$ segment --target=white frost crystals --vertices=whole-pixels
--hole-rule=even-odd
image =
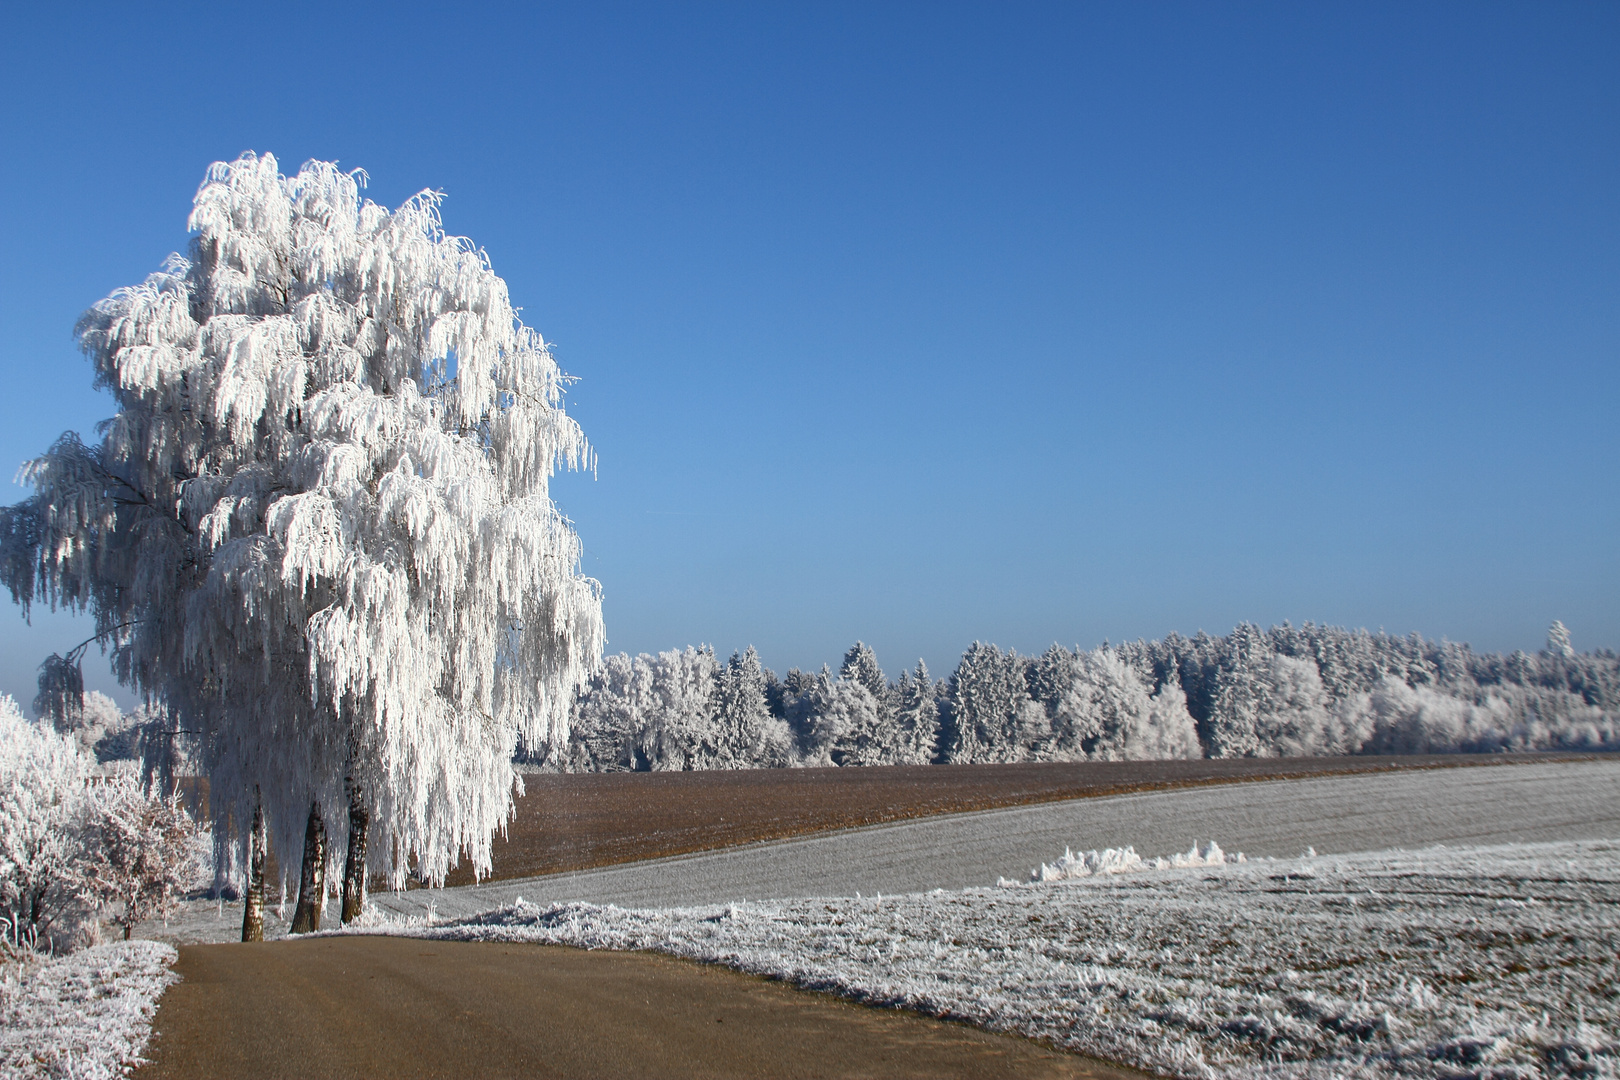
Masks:
[[[1099,874],[1117,874],[1143,871],[1215,866],[1248,861],[1242,852],[1230,854],[1223,852],[1217,843],[1212,841],[1202,846],[1195,844],[1188,852],[1145,860],[1132,846],[1085,851],[1077,855],[1067,848],[1062,857],[1050,864],[1043,864],[1031,872],[1031,881],[1045,883],[1083,878]],[[997,885],[1003,887],[1018,884],[1002,878]]]
[[[1141,874],[1102,874],[1045,885],[850,899],[809,899],[637,912],[577,903],[544,908],[522,904],[438,927],[397,930],[423,937],[551,942],[592,948],[653,949],[767,975],[879,1005],[901,1006],[1047,1040],[1077,1051],[1181,1077],[1612,1077],[1620,1073],[1620,845],[1609,840],[1254,861]]]
[[[68,435],[26,470],[38,493],[0,522],[0,571],[15,598],[91,610],[112,644],[120,678],[169,706],[179,730],[194,738],[211,783],[216,837],[242,837],[259,796],[284,869],[295,859],[312,803],[329,823],[346,815],[350,790],[362,790],[371,821],[370,866],[402,885],[408,869],[435,881],[464,854],[478,871],[488,870],[490,837],[512,810],[512,747],[562,742],[575,689],[599,666],[603,640],[599,586],[579,573],[580,541],[548,495],[556,468],[591,466],[590,447],[561,404],[565,380],[540,335],[522,324],[482,249],[442,231],[438,193],[423,192],[392,212],[360,197],[365,175],[315,161],[288,178],[271,155],[214,164],[194,199],[192,254],[100,302],[79,322],[79,341],[120,408],[95,447]]]
[[[63,957],[33,960],[23,965],[8,964],[0,975],[0,1078],[85,1078],[89,1080],[127,1076],[129,1066],[138,1062],[151,1034],[151,1023],[159,997],[178,977],[168,969],[178,956],[172,946],[151,941],[133,941],[87,948]]]

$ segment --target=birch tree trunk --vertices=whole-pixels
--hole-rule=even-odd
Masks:
[[[266,853],[267,833],[261,804],[256,802],[252,822],[247,886],[246,890],[242,942],[262,941],[264,937],[263,914],[265,891],[264,868]]]
[[[369,814],[364,807],[360,790],[357,784],[351,789],[349,812],[349,834],[342,897],[341,922],[347,924],[359,917],[363,909],[364,899],[367,834],[369,822]]]
[[[289,933],[299,934],[313,932],[320,929],[326,891],[325,871],[327,838],[323,820],[317,804],[312,803],[306,831],[298,901]]]

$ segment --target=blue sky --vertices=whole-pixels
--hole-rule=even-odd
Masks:
[[[393,206],[426,186],[447,191],[446,226],[479,242],[577,383],[569,405],[601,454],[598,476],[561,478],[553,492],[586,543],[586,571],[604,583],[610,649],[638,652],[708,641],[723,653],[753,643],[777,670],[832,662],[863,637],[892,674],[921,655],[941,675],[975,638],[1023,650],[1291,620],[1421,632],[1495,650],[1539,647],[1552,618],[1569,624],[1578,648],[1620,647],[1620,64],[1620,6],[1359,3],[1341,5],[877,6],[463,7],[10,5],[0,17],[0,386],[0,478],[67,428],[86,432],[110,410],[69,336],[78,312],[185,246],[188,203],[211,160],[272,151],[289,171],[313,156],[367,169],[373,199]],[[31,700],[38,659],[84,638],[83,620],[0,611],[0,690]],[[93,657],[89,685],[109,687]]]

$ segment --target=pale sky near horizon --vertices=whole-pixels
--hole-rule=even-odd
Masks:
[[[892,676],[921,656],[942,676],[974,639],[1021,650],[1305,620],[1534,651],[1561,618],[1582,650],[1620,647],[1620,6],[1593,4],[1093,5],[602,6],[8,6],[0,17],[0,386],[0,502],[23,498],[9,474],[68,428],[88,435],[111,408],[70,339],[79,312],[185,247],[188,204],[210,161],[273,152],[288,172],[312,157],[367,169],[372,199],[393,206],[424,187],[446,191],[445,225],[481,244],[576,383],[568,405],[601,455],[597,476],[563,476],[552,490],[585,541],[585,571],[603,582],[610,650],[757,646],[769,666],[817,668],[864,638]],[[9,603],[0,613],[0,691],[31,701],[38,660],[85,637],[87,623],[38,611],[31,629]],[[104,663],[90,657],[89,686],[110,689]]]

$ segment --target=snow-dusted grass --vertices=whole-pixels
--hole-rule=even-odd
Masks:
[[[651,949],[769,975],[876,1004],[901,1006],[1035,1037],[1083,1052],[1179,1076],[1611,1077],[1620,1074],[1620,842],[1589,841],[1249,861],[1095,874],[1063,881],[887,897],[800,900],[639,912],[572,902],[543,908],[523,903],[436,927],[399,927],[388,932],[462,940],[530,941],[612,949]]]
[[[6,964],[0,983],[0,1078],[60,1077],[95,1078],[123,1076],[139,1060],[150,1036],[157,999],[178,977],[169,970],[177,955],[172,946],[150,941],[129,941],[89,948],[61,957]]]

